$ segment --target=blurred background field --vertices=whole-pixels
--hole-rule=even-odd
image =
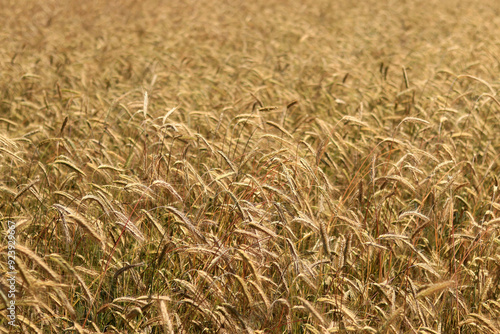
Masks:
[[[355,333],[498,333],[500,329],[500,204],[498,199],[500,108],[498,96],[500,65],[500,4],[496,1],[308,1],[119,1],[44,1],[4,1],[0,13],[0,220],[3,228],[2,254],[7,253],[8,220],[17,222],[17,329],[7,324],[8,287],[3,277],[0,286],[0,331],[27,333]],[[7,272],[7,256],[2,256],[1,272]]]

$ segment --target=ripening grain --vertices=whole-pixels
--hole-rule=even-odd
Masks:
[[[8,252],[8,221],[16,222],[16,323],[21,333],[337,333],[500,333],[500,206],[499,202],[500,110],[499,98],[500,4],[496,1],[423,0],[418,2],[300,0],[213,1],[46,1],[19,0],[3,3],[0,12],[0,213],[3,234],[2,255]],[[9,332],[9,286],[3,274],[0,286],[0,330]],[[5,255],[0,263],[2,274],[11,271]]]

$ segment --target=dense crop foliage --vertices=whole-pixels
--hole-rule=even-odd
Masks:
[[[332,1],[328,0],[184,1],[19,1],[7,1],[0,10],[0,173],[1,274],[9,271],[7,259],[8,222],[16,222],[16,329],[9,325],[9,286],[3,274],[0,284],[0,331],[26,333],[354,333],[498,333],[500,329],[500,210],[498,185],[500,145],[500,78],[500,3],[496,1]]]

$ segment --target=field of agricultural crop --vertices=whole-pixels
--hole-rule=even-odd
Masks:
[[[500,3],[496,0],[346,1],[318,0],[58,1],[6,0],[0,10],[0,333],[500,333],[500,314]]]

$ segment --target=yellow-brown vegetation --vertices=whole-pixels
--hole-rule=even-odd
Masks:
[[[0,221],[2,225],[2,254],[6,254],[8,221],[16,225],[16,329],[8,325],[7,255],[0,262],[0,331],[26,333],[401,333],[500,333],[500,209],[498,188],[500,145],[499,79],[500,69],[500,2],[491,0],[351,1],[344,0],[166,1],[9,1],[2,3],[0,13]]]

